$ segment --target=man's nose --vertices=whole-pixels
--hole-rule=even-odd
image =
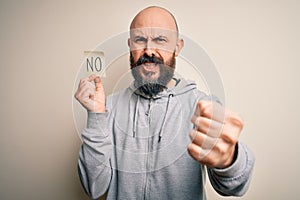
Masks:
[[[148,41],[145,47],[144,52],[150,57],[152,57],[154,55],[155,57],[156,53],[156,47],[150,42],[152,41]]]

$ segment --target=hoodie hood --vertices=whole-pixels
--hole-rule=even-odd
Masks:
[[[171,88],[167,88],[162,91],[155,96],[150,97],[150,96],[143,93],[135,86],[134,82],[131,84],[130,89],[137,97],[136,99],[134,112],[133,129],[133,137],[137,136],[136,135],[137,128],[138,114],[139,110],[140,98],[150,99],[148,101],[155,100],[162,98],[167,98],[166,110],[163,115],[163,119],[162,124],[159,130],[159,137],[158,141],[159,143],[161,139],[163,134],[163,130],[165,125],[166,117],[168,112],[171,99],[176,96],[183,94],[192,90],[196,89],[196,85],[195,83],[191,81],[187,81],[183,79],[179,79],[173,78],[176,82],[175,86]]]

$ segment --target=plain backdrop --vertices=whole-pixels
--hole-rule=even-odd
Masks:
[[[80,185],[77,173],[77,157],[81,141],[74,124],[72,106],[74,81],[79,68],[84,58],[84,51],[91,50],[100,43],[114,35],[128,30],[129,23],[137,12],[149,5],[160,5],[170,10],[177,19],[181,33],[191,38],[205,49],[215,63],[222,78],[226,96],[226,106],[239,113],[245,121],[245,127],[240,138],[251,148],[257,158],[251,185],[247,194],[241,200],[266,200],[299,199],[300,192],[298,186],[300,163],[299,149],[300,131],[299,123],[300,117],[298,104],[300,87],[299,75],[300,31],[300,1],[291,0],[205,1],[180,0],[166,1],[135,0],[119,1],[114,0],[94,1],[1,1],[0,5],[0,87],[1,91],[0,118],[0,199],[6,200],[33,199],[54,200],[77,200],[88,199]],[[214,192],[207,183],[207,191],[208,199],[223,199]],[[236,199],[231,196],[224,199]]]

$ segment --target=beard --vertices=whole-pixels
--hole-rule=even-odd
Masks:
[[[162,91],[167,88],[167,85],[173,77],[176,63],[175,55],[174,51],[172,56],[169,60],[165,62],[162,58],[155,57],[154,54],[151,58],[146,54],[142,55],[138,60],[139,61],[134,62],[134,59],[132,54],[130,51],[130,61],[131,71],[135,81],[134,83],[136,88],[138,88],[138,90],[146,95],[151,97],[155,96]],[[143,64],[154,64],[158,66],[159,68],[159,76],[158,78],[154,78],[151,76],[155,75],[155,72],[147,71],[149,72],[144,72],[144,76],[142,76],[143,70]]]

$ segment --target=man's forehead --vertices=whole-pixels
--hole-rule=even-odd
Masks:
[[[176,37],[177,35],[177,31],[172,30],[168,29],[164,29],[159,27],[147,27],[145,28],[135,28],[130,30],[130,33],[131,37],[139,36],[150,37],[155,37],[162,36],[170,38]]]

